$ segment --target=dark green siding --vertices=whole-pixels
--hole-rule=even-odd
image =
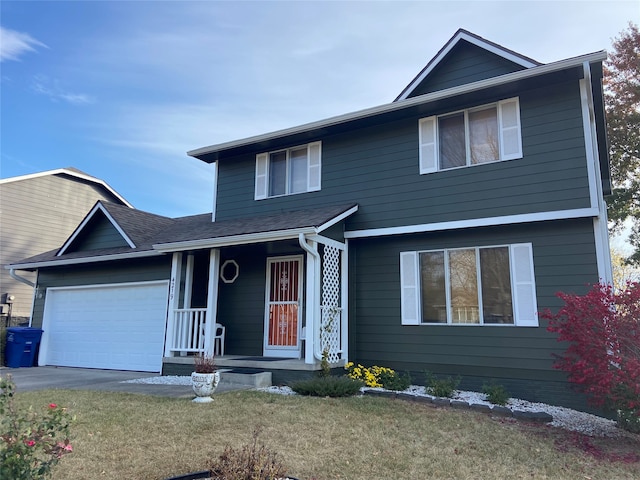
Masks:
[[[363,239],[349,242],[352,258],[351,323],[351,332],[355,337],[350,356],[352,360],[369,365],[377,364],[405,371],[422,372],[429,370],[437,374],[461,375],[473,382],[494,379],[523,390],[515,392],[526,399],[567,403],[570,396],[563,374],[553,369],[553,354],[562,351],[554,335],[546,331],[546,322],[540,319],[540,327],[486,326],[441,326],[435,325],[401,326],[400,303],[399,256],[401,251],[480,246],[532,242],[539,311],[560,306],[561,302],[555,295],[558,291],[586,293],[588,283],[598,282],[592,224],[591,220],[575,220],[426,234],[407,235],[400,237]],[[557,393],[543,399],[537,390],[524,387],[523,382],[536,382]]]
[[[564,82],[551,87],[531,89],[520,93],[520,102],[524,158],[423,175],[419,175],[418,158],[418,116],[384,125],[362,129],[322,139],[322,191],[254,201],[255,156],[247,155],[220,162],[217,207],[218,220],[277,212],[284,210],[354,202],[359,204],[359,211],[346,221],[346,230],[354,230],[442,222],[590,207],[579,89],[576,82]],[[443,110],[425,112],[425,116],[447,112]],[[468,107],[472,105],[456,105],[455,109]],[[487,102],[495,101],[500,98],[488,98]]]
[[[102,213],[97,213],[82,230],[67,250],[68,253],[79,251],[86,251],[129,246],[122,235]]]
[[[525,67],[523,67],[465,41],[460,41],[448,54],[446,60],[435,67],[424,81],[416,87],[410,97],[416,96],[478,81],[521,70]]]
[[[265,307],[265,287],[267,258],[276,256],[299,255],[302,251],[296,242],[277,242],[253,246],[245,246],[225,248],[221,250],[221,263],[227,260],[235,260],[239,267],[239,275],[235,282],[230,284],[219,281],[218,322],[226,326],[226,337],[225,354],[238,355],[258,356],[263,354]]]
[[[164,280],[169,280],[171,271],[171,256],[160,256],[147,259],[120,261],[105,263],[96,263],[85,265],[39,269],[37,285],[38,293],[35,298],[33,312],[33,327],[41,327],[46,296],[46,289],[52,287],[79,286]]]

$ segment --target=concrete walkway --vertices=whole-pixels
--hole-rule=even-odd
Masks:
[[[91,369],[64,367],[46,366],[42,367],[16,368],[0,367],[0,377],[11,375],[16,387],[17,392],[51,389],[63,389],[119,392],[161,396],[175,398],[193,398],[194,396],[191,386],[155,384],[123,383],[128,380],[159,376],[154,373]],[[248,386],[221,381],[218,386],[216,393],[234,390],[248,389]]]

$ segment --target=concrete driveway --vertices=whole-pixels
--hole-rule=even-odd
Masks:
[[[176,398],[193,398],[194,394],[190,385],[141,384],[137,383],[122,383],[128,380],[159,376],[154,373],[91,369],[65,367],[45,366],[44,367],[16,368],[0,367],[0,376],[11,375],[16,387],[17,392],[51,389],[63,389],[120,392],[162,396]],[[221,381],[216,392],[222,392],[242,388],[243,386],[227,383]]]

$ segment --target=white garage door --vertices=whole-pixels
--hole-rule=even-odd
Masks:
[[[43,335],[40,348],[39,365],[50,365],[155,372],[161,372],[168,294],[168,281],[71,288],[55,288],[47,290],[43,323]]]

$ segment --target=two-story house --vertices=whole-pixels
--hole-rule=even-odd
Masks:
[[[336,366],[348,361],[412,372],[417,380],[425,370],[442,375],[462,375],[464,387],[475,388],[493,378],[521,398],[570,405],[578,403],[561,372],[553,370],[553,356],[562,347],[537,314],[546,307],[558,308],[557,291],[585,292],[589,283],[611,280],[605,202],[610,186],[601,79],[605,51],[543,64],[460,29],[392,103],[274,132],[193,150],[188,154],[213,166],[214,213],[173,219],[99,202],[60,249],[12,265],[13,269],[39,271],[33,323],[44,328],[39,364],[183,372],[192,352],[213,352],[217,323],[225,326],[223,366],[263,368],[274,372],[274,381],[282,381],[318,367],[323,354]]]

